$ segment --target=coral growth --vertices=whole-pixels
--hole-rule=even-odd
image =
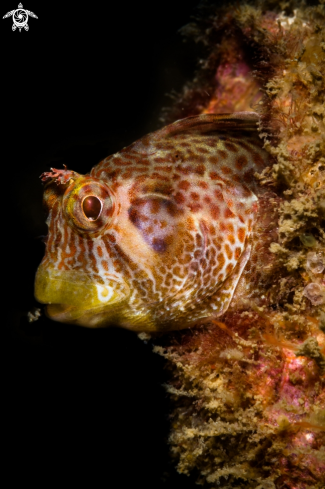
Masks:
[[[258,230],[260,247],[255,252],[255,261],[261,263],[256,269],[256,276],[249,288],[244,276],[236,291],[235,306],[217,321],[212,319],[188,331],[175,333],[156,341],[155,351],[165,357],[172,377],[166,388],[175,401],[170,439],[172,452],[178,462],[178,470],[186,474],[195,469],[200,473],[199,481],[211,487],[270,488],[304,489],[325,487],[325,152],[325,2],[309,7],[302,3],[266,1],[220,8],[204,7],[201,16],[184,30],[207,46],[208,56],[193,83],[187,86],[173,109],[165,117],[170,120],[194,114],[255,109],[261,115],[260,134],[265,149],[274,157],[274,163],[257,176],[267,191],[261,207],[263,229]]]

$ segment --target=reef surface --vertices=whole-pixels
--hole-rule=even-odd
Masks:
[[[165,387],[173,399],[172,424],[169,442],[179,471],[185,474],[195,471],[198,475],[198,483],[213,487],[268,489],[274,488],[301,489],[325,487],[325,171],[325,1],[308,6],[300,2],[275,2],[266,1],[231,5],[220,8],[205,3],[194,21],[183,32],[206,46],[207,55],[193,81],[186,86],[172,109],[165,114],[165,122],[200,113],[217,113],[254,110],[261,115],[259,131],[265,148],[273,157],[273,164],[257,176],[268,191],[261,207],[260,246],[255,252],[255,279],[249,288],[244,280],[237,288],[235,306],[217,320],[206,321],[190,329],[155,339],[154,351],[166,357],[171,379]]]

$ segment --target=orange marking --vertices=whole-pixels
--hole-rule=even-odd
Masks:
[[[177,204],[183,204],[185,202],[185,198],[181,192],[177,192],[175,195],[175,200]]]
[[[238,260],[241,254],[241,249],[240,247],[236,247],[235,252],[235,259]]]
[[[230,247],[228,243],[225,244],[225,249],[228,259],[231,260],[233,255],[232,250],[231,251]]]
[[[212,218],[217,220],[218,219],[220,215],[220,211],[219,207],[215,204],[211,204],[210,207],[211,216]]]
[[[160,203],[158,199],[151,199],[150,202],[150,210],[152,214],[157,214],[159,212],[160,208]]]
[[[214,189],[214,194],[217,199],[219,200],[223,200],[223,195],[221,191],[222,190],[217,189],[215,191]]]
[[[217,164],[219,160],[220,159],[216,156],[212,155],[211,157],[210,155],[208,159],[209,163],[213,164]]]
[[[206,182],[202,181],[201,180],[198,184],[199,187],[206,190],[207,188],[208,190],[208,184]]]
[[[229,167],[225,166],[224,166],[220,168],[222,169],[221,170],[223,174],[228,174],[232,173],[232,171]]]
[[[227,265],[226,270],[226,274],[228,275],[232,272],[233,268],[233,263],[232,265],[231,263]]]
[[[248,161],[246,157],[247,156],[241,155],[236,160],[235,165],[237,169],[242,170],[243,167],[247,165]]]
[[[228,155],[226,151],[222,150],[217,150],[218,155],[222,158],[225,159],[227,159]]]
[[[103,260],[102,259],[101,263],[104,269],[104,270],[108,272],[108,265],[107,261]]]
[[[199,200],[200,198],[199,194],[195,192],[191,192],[190,197],[195,201]]]
[[[225,211],[225,215],[224,213],[226,219],[233,218],[235,217],[235,215],[228,207]]]
[[[191,211],[192,212],[197,212],[201,210],[202,208],[201,204],[197,203],[190,203],[189,202],[188,207]]]
[[[102,257],[103,255],[102,248],[99,246],[98,245],[97,250],[99,257]]]
[[[264,161],[262,157],[257,153],[253,153],[253,160],[256,165],[262,167],[260,166],[264,166]]]
[[[190,187],[190,183],[187,181],[183,180],[179,182],[178,185],[179,188],[186,191]]]
[[[241,243],[243,243],[245,240],[245,236],[246,234],[244,229],[242,228],[241,227],[238,231],[238,238]]]
[[[234,144],[227,142],[225,142],[225,146],[228,151],[234,152],[238,152],[238,150]]]

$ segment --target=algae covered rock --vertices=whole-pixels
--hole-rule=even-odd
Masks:
[[[170,438],[171,450],[180,472],[187,474],[194,470],[199,474],[198,482],[211,487],[268,489],[273,488],[304,489],[325,487],[325,161],[325,5],[323,1],[309,5],[298,2],[272,2],[263,1],[217,7],[205,4],[192,24],[184,28],[184,33],[205,44],[207,53],[193,82],[187,85],[172,110],[165,115],[165,121],[201,113],[220,113],[254,109],[261,117],[259,131],[265,148],[273,157],[272,164],[257,177],[267,190],[261,206],[259,242],[251,268],[245,271],[236,291],[232,307],[221,317],[200,323],[193,329],[180,332],[156,340],[155,351],[166,357],[171,379],[166,387],[174,401]]]

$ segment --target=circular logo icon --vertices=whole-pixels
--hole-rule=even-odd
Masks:
[[[28,29],[28,24],[27,26],[28,19],[28,15],[25,9],[18,9],[14,11],[13,16],[13,27],[21,29],[22,28]]]

